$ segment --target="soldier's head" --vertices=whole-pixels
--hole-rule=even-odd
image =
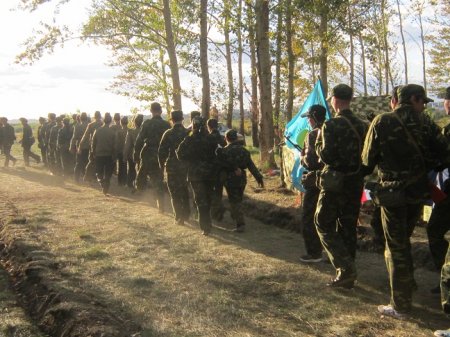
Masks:
[[[433,102],[433,99],[428,98],[423,87],[419,85],[413,84],[409,84],[399,87],[398,94],[399,104],[404,104],[411,105],[414,111],[419,112],[424,112],[426,103]]]
[[[110,113],[106,112],[104,115],[104,119],[103,120],[105,125],[109,125],[112,121],[112,117],[111,117]]]
[[[67,118],[67,117],[63,119],[63,122],[64,126],[70,126],[70,122],[71,122],[70,118]]]
[[[39,117],[39,122],[42,126],[46,121],[47,120],[43,117]]]
[[[72,119],[75,123],[78,119],[79,114],[75,113],[76,114],[72,114]]]
[[[82,112],[80,115],[80,121],[83,122],[84,122],[88,120],[88,117],[86,112]]]
[[[115,113],[113,119],[116,124],[120,124],[121,120],[121,118],[120,113]]]
[[[150,110],[153,116],[157,115],[161,115],[162,114],[162,110],[161,105],[157,102],[153,102],[151,105]]]
[[[211,131],[216,130],[218,129],[218,120],[214,118],[211,118],[207,120],[207,127],[209,132],[213,132]]]
[[[58,126],[62,126],[63,124],[63,117],[61,116],[59,116],[55,118],[55,120]]]
[[[450,115],[450,87],[447,87],[446,90],[444,97],[444,108],[446,112],[447,115]]]
[[[95,111],[94,115],[94,119],[98,121],[101,120],[101,115],[100,111]]]
[[[326,109],[322,105],[316,104],[318,105],[312,105],[308,110],[306,113],[301,114],[301,117],[307,117],[310,124],[312,128],[318,127],[322,125],[324,123],[326,114]]]
[[[390,97],[390,106],[392,110],[394,110],[398,104],[399,102],[398,98],[398,94],[399,90],[401,87],[400,85],[393,87]]]
[[[48,116],[48,120],[52,122],[55,121],[56,117],[56,114],[54,113],[49,113]]]
[[[5,125],[7,122],[7,118],[5,117],[0,117],[0,125]]]
[[[196,111],[191,111],[190,113],[190,117],[191,123],[195,117],[200,117],[201,115],[201,113],[200,112],[195,110]]]
[[[128,124],[128,118],[127,116],[123,116],[120,121],[120,123],[122,127],[126,127]]]
[[[173,124],[178,124],[182,122],[184,118],[183,113],[181,110],[173,110],[170,115],[170,119]]]
[[[345,84],[339,84],[334,87],[333,88],[331,94],[331,104],[334,110],[338,113],[341,111],[350,107],[350,103],[353,97],[353,89],[349,86]]]
[[[203,131],[204,131],[205,124],[204,119],[200,116],[196,116],[192,121],[192,129],[193,133],[200,133]]]
[[[137,114],[136,116],[135,114],[134,120],[134,124],[136,128],[140,128],[143,122],[144,118],[145,117],[141,114]]]
[[[18,120],[20,121],[22,125],[26,125],[28,122],[29,121],[25,118],[23,117]]]
[[[225,134],[225,139],[227,143],[232,143],[238,140],[238,134],[236,130],[232,129],[228,130],[227,130]]]

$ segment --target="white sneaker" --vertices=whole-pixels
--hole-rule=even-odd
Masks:
[[[383,316],[387,316],[392,317],[398,319],[405,319],[406,317],[406,315],[397,311],[390,305],[379,305],[378,308],[378,312],[382,314]]]
[[[450,329],[446,329],[448,330],[437,330],[434,332],[434,336],[441,337],[450,337]]]

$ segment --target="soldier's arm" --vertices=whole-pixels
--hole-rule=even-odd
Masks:
[[[363,168],[362,166],[363,174],[366,175],[371,174],[378,163],[380,158],[380,142],[377,130],[379,123],[379,118],[375,118],[371,124],[365,138],[364,145],[361,157],[362,157],[362,162]]]
[[[170,140],[168,131],[167,131],[163,134],[158,150],[158,155],[159,165],[161,169],[163,169],[169,155],[170,149]]]
[[[92,139],[90,151],[92,156],[95,156],[95,154],[97,143],[97,131],[94,131],[94,133]]]
[[[135,161],[139,161],[140,154],[143,147],[145,143],[146,138],[146,134],[144,126],[145,125],[145,121],[144,123],[141,127],[136,139],[134,147],[134,157]]]
[[[263,177],[262,175],[254,163],[249,152],[246,150],[247,164],[247,167],[253,176],[261,187],[263,187]]]
[[[80,143],[79,141],[78,150],[79,150],[82,148],[90,147],[88,146],[89,144],[92,127],[91,124],[89,124],[85,131],[83,136],[82,137]]]
[[[315,147],[317,154],[323,163],[331,165],[334,163],[337,157],[337,150],[335,146],[336,141],[332,123],[325,122],[320,131],[318,137]]]
[[[72,137],[70,141],[70,151],[75,152],[79,136],[78,134],[79,126],[75,126],[73,129],[73,132]]]
[[[177,158],[182,161],[188,161],[191,159],[190,148],[190,137],[188,136],[180,143],[177,150],[176,151]]]

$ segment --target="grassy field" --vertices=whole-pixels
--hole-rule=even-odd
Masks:
[[[0,197],[12,201],[27,220],[26,226],[27,239],[56,256],[65,276],[64,284],[74,287],[81,293],[92,294],[94,300],[113,310],[126,313],[138,324],[143,327],[142,336],[361,336],[369,337],[388,336],[396,337],[430,336],[435,328],[447,328],[448,322],[441,312],[438,297],[429,295],[428,290],[436,285],[438,274],[422,269],[415,270],[420,289],[415,295],[413,316],[408,320],[400,321],[382,317],[376,311],[377,304],[387,304],[389,288],[384,262],[380,254],[360,253],[357,259],[359,285],[353,290],[335,291],[324,286],[333,273],[332,267],[325,263],[308,267],[297,262],[304,248],[300,235],[248,219],[248,231],[242,234],[232,232],[233,224],[228,215],[222,223],[216,223],[211,236],[204,238],[195,222],[182,226],[175,225],[170,214],[160,215],[154,207],[150,193],[135,197],[114,185],[111,198],[103,196],[97,187],[79,186],[52,176],[36,166],[26,170],[20,167],[0,170]]]

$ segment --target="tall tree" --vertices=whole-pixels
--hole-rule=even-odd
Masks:
[[[256,22],[256,39],[257,63],[259,82],[260,100],[260,138],[260,154],[261,162],[269,167],[276,167],[273,151],[274,141],[272,111],[272,92],[271,83],[272,79],[269,34],[269,0],[256,0],[255,7],[255,17],[259,19]]]
[[[403,22],[402,14],[400,4],[400,0],[396,0],[397,5],[397,9],[399,20],[399,26],[402,43],[404,60],[404,72],[405,84],[408,84],[408,57],[407,52],[405,39],[404,35]]]
[[[202,94],[201,113],[204,118],[209,118],[209,112],[211,103],[210,98],[210,80],[209,75],[208,52],[208,22],[207,18],[208,10],[208,0],[200,0],[200,64],[201,68],[202,90]]]
[[[238,0],[236,32],[237,33],[238,51],[238,73],[239,77],[238,88],[239,106],[240,116],[240,124],[239,130],[242,135],[245,135],[245,130],[244,123],[245,119],[244,98],[244,86],[242,58],[243,58],[243,54],[242,31],[242,25],[241,21],[242,17],[242,0]],[[245,142],[245,136],[244,138],[244,144]]]
[[[287,85],[287,91],[286,114],[286,121],[291,121],[293,112],[294,88],[294,75],[295,60],[293,51],[292,40],[292,0],[286,0],[285,6],[286,8],[286,40],[287,60],[288,64]]]
[[[228,94],[227,106],[226,119],[226,124],[228,128],[232,128],[232,124],[234,105],[234,83],[233,78],[232,59],[232,55],[230,37],[230,27],[231,11],[230,4],[232,4],[228,1],[224,3],[223,13],[224,21],[224,36],[226,55],[227,72]]]
[[[274,113],[273,111],[275,127],[278,127],[281,107],[281,72],[282,54],[282,50],[283,18],[283,0],[279,0],[277,6],[277,17],[276,40],[275,65],[275,83],[274,108]]]

